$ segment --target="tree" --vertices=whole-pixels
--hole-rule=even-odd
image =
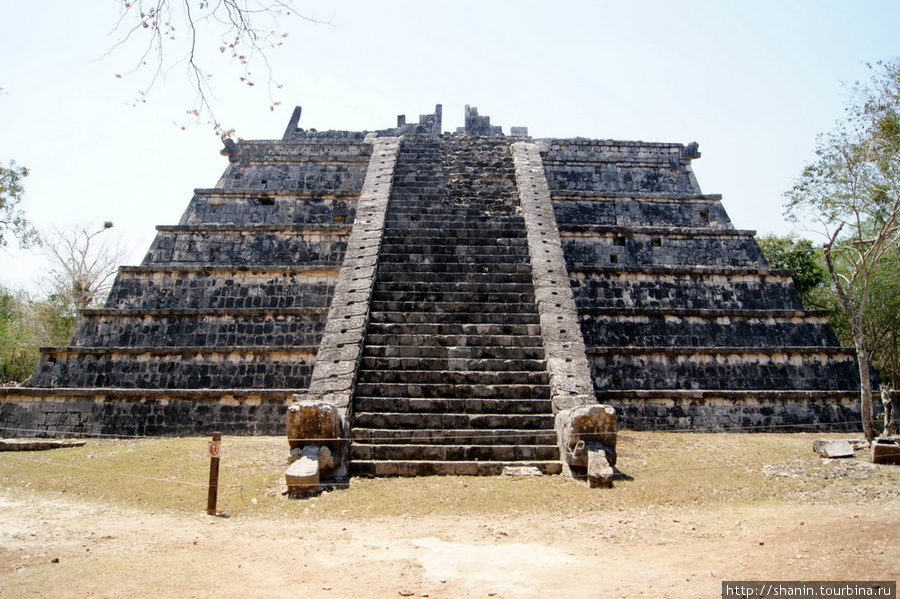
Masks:
[[[756,239],[771,267],[794,270],[794,281],[806,310],[827,310],[830,326],[844,346],[854,346],[848,318],[830,281],[821,247],[813,247],[812,242],[792,235],[787,236],[765,235]],[[867,311],[863,319],[864,336],[872,365],[878,372],[883,381],[888,381],[893,389],[900,387],[900,250],[893,250],[880,262],[872,278]]]
[[[883,380],[888,381],[893,389],[900,387],[900,251],[894,250],[887,255],[878,266],[873,276],[867,312],[863,322],[867,347],[871,349],[872,364],[877,369]]]
[[[871,441],[874,437],[874,420],[868,350],[863,323],[869,307],[875,277],[882,260],[900,244],[900,60],[874,65],[870,84],[856,84],[846,116],[833,131],[818,138],[815,161],[807,165],[791,190],[787,192],[786,215],[793,220],[812,219],[818,223],[825,238],[823,253],[830,278],[849,322],[859,365],[861,411],[865,437]]]
[[[19,384],[26,380],[33,372],[39,360],[41,347],[64,345],[68,343],[74,331],[76,320],[68,300],[57,295],[52,295],[45,299],[37,299],[22,291],[11,291],[0,287],[0,385]]]
[[[20,246],[25,247],[37,241],[37,234],[35,230],[29,223],[19,205],[23,197],[24,191],[22,181],[29,173],[26,167],[18,166],[14,161],[10,161],[7,166],[0,165],[0,247],[8,246],[8,240],[10,236],[18,239]]]
[[[267,89],[271,111],[280,103],[273,98],[273,89],[280,89],[281,85],[274,81],[267,53],[281,45],[288,34],[279,24],[279,19],[293,16],[311,23],[325,23],[312,17],[304,16],[292,7],[292,0],[120,0],[120,15],[116,30],[121,36],[111,51],[135,41],[140,44],[139,59],[131,73],[149,70],[149,80],[139,89],[137,101],[142,103],[163,76],[176,66],[182,66],[195,94],[193,106],[187,111],[189,117],[181,127],[206,121],[223,137],[230,133],[215,118],[210,100],[213,96],[211,85],[212,73],[210,53],[204,51],[213,49],[239,66],[239,81],[250,88],[262,81]]]
[[[793,271],[793,280],[804,306],[808,309],[821,307],[815,305],[814,292],[821,286],[828,281],[828,275],[824,266],[818,258],[816,249],[811,240],[799,238],[795,235],[781,236],[771,234],[756,238],[758,243],[767,261],[771,267],[778,269],[788,269]]]
[[[119,237],[112,234],[113,223],[107,222],[100,225],[82,225],[42,232],[41,239],[43,249],[49,254],[53,265],[44,282],[46,296],[37,298],[23,291],[11,291],[0,287],[0,385],[20,383],[30,376],[39,360],[41,347],[67,345],[74,332],[79,311],[102,304],[111,285],[118,266],[130,253]]]
[[[41,236],[42,244],[54,264],[48,276],[51,287],[50,297],[57,296],[69,302],[74,312],[102,304],[111,286],[119,266],[130,253],[130,249],[122,242],[121,238],[108,232],[114,227],[112,222],[106,222],[101,225],[91,224],[73,226],[67,229],[54,229]]]

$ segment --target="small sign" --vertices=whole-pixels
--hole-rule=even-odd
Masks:
[[[221,442],[217,441],[208,441],[208,452],[210,458],[219,458],[221,449]]]

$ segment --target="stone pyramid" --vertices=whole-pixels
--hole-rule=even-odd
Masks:
[[[286,412],[297,396],[335,406],[349,471],[369,474],[491,473],[508,464],[528,464],[551,473],[561,470],[560,414],[584,406],[611,406],[620,427],[666,430],[796,430],[812,423],[832,430],[854,428],[860,419],[854,351],[839,346],[823,313],[804,312],[789,272],[768,267],[751,232],[734,228],[718,196],[702,193],[690,166],[700,155],[695,145],[581,139],[531,139],[524,128],[513,127],[509,135],[467,106],[465,127],[453,134],[441,133],[441,106],[412,125],[400,116],[396,128],[370,132],[321,131],[298,129],[299,107],[281,140],[228,142],[224,151],[230,163],[217,186],[196,190],[179,224],[161,226],[141,266],[122,266],[105,307],[84,311],[69,347],[45,348],[35,373],[23,387],[0,390],[0,423],[6,435],[109,434],[113,435],[284,434]]]

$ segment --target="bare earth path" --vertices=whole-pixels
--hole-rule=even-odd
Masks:
[[[846,580],[897,579],[900,572],[896,558],[900,502],[895,500],[877,510],[826,505],[768,505],[718,513],[664,509],[637,512],[591,513],[559,522],[523,517],[484,520],[474,517],[386,517],[371,521],[349,520],[240,521],[197,514],[193,516],[149,515],[80,502],[60,502],[4,492],[0,497],[0,569],[3,579],[1,597],[112,598],[241,597],[245,598],[426,596],[431,597],[717,597],[722,580]]]
[[[875,500],[842,492],[832,497],[773,499],[750,502],[604,508],[602,490],[594,503],[547,516],[527,511],[496,515],[413,515],[317,514],[326,497],[291,503],[288,515],[243,513],[229,517],[208,516],[198,510],[154,510],[13,485],[0,489],[0,597],[62,599],[151,597],[155,599],[206,597],[253,599],[427,597],[437,598],[622,597],[688,598],[720,596],[721,580],[897,580],[900,576],[897,553],[900,536],[900,497],[883,487]]]

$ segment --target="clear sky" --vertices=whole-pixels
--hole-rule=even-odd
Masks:
[[[393,127],[399,113],[411,120],[443,103],[445,131],[461,126],[465,104],[475,106],[508,133],[511,126],[527,126],[532,137],[569,137],[699,143],[703,156],[692,164],[704,193],[720,193],[736,228],[783,234],[792,230],[782,217],[783,193],[813,155],[816,134],[829,130],[842,113],[852,81],[868,79],[865,63],[900,57],[900,2],[893,0],[760,0],[737,2],[722,0],[603,0],[301,1],[294,3],[300,11],[332,22],[328,26],[292,20],[284,46],[269,55],[276,79],[285,86],[275,94],[283,104],[272,112],[263,86],[243,87],[222,56],[214,78],[217,118],[246,139],[279,139],[295,105],[303,105],[302,128],[368,130]],[[176,224],[197,187],[212,187],[228,164],[210,128],[178,128],[193,99],[177,66],[155,87],[146,104],[131,107],[142,77],[124,76],[138,59],[138,47],[126,46],[103,58],[114,44],[119,2],[108,0],[82,2],[0,0],[0,162],[12,160],[31,169],[23,209],[38,227],[108,220],[136,247],[130,263],[139,263],[159,224]],[[9,252],[0,252],[0,285],[26,285],[46,268],[36,252],[18,252],[13,242]],[[214,39],[204,46],[215,56],[218,44]]]

